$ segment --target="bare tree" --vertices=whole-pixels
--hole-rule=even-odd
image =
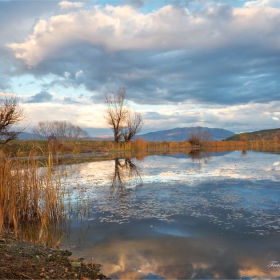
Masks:
[[[202,131],[202,128],[198,126],[198,127],[192,129],[191,134],[191,135],[188,140],[188,141],[192,146],[201,147],[206,143],[211,140],[212,137],[211,136],[207,131]]]
[[[23,110],[19,105],[18,100],[15,96],[8,94],[1,94],[0,92],[0,144],[5,144],[10,141],[16,139],[19,134],[25,130],[23,129],[15,129],[14,126],[15,126],[25,118]]]
[[[104,117],[107,123],[112,130],[114,134],[114,140],[117,144],[122,137],[122,129],[120,129],[124,126],[128,113],[128,109],[125,103],[126,95],[126,88],[122,86],[120,86],[116,92],[110,95],[108,94],[105,95],[105,99],[104,101],[106,105],[106,108]]]
[[[89,136],[88,132],[84,130],[78,126],[77,126],[71,125],[73,126],[69,126],[68,134],[71,138],[72,139],[82,139],[80,138],[84,139],[89,137]]]
[[[46,122],[40,122],[34,127],[33,128],[32,132],[38,135],[43,139],[54,140],[52,139],[65,140],[73,140],[84,139],[88,137],[89,136],[87,132],[78,126],[74,125],[70,122],[60,121],[56,121],[50,122],[44,121]]]
[[[123,139],[124,137],[125,142],[129,142],[136,134],[140,132],[142,127],[144,123],[143,119],[141,114],[136,112],[129,112],[126,119],[125,126],[121,128]]]

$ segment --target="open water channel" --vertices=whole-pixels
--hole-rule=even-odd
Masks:
[[[165,279],[214,278],[233,279],[280,278],[280,155],[276,153],[233,151],[231,152],[194,154],[190,156],[184,153],[164,156],[149,156],[139,160],[133,159],[127,160],[123,159],[77,164],[68,167],[68,177],[64,184],[70,195],[72,210],[68,215],[68,233],[62,241],[61,247],[71,250],[75,257],[86,257],[87,262],[92,258],[93,262],[103,264],[102,273],[114,279]]]

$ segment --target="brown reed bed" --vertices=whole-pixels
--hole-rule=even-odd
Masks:
[[[64,205],[64,194],[59,179],[54,178],[52,171],[52,160],[50,156],[49,162],[41,162],[31,157],[24,161],[20,160],[20,157],[13,158],[6,156],[0,150],[0,233],[11,232],[12,230],[17,237],[26,226],[37,228],[37,241],[47,240],[48,226],[51,222],[58,222],[63,220],[65,216]]]
[[[43,140],[29,140],[11,141],[4,146],[3,151],[6,155],[10,155],[20,157],[28,157],[31,151],[33,156],[44,154],[53,154],[56,161],[60,155],[75,155],[85,153],[107,153],[126,152],[133,153],[141,151],[150,153],[153,152],[165,150],[188,149],[198,148],[202,149],[219,148],[239,149],[241,148],[256,149],[268,147],[280,148],[280,140],[262,140],[234,141],[203,141],[198,144],[200,145],[192,145],[189,141],[171,142],[165,141],[149,142],[141,138],[128,142],[120,141],[118,144],[113,141],[85,140],[57,140],[54,142]],[[34,148],[39,147],[40,149]]]

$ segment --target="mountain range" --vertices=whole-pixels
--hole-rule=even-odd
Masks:
[[[211,136],[211,140],[221,140],[235,135],[235,133],[228,130],[223,129],[219,128],[197,127],[184,127],[182,128],[176,128],[167,130],[152,132],[144,134],[137,135],[134,139],[141,138],[147,141],[185,141],[190,138],[193,133],[201,132],[199,133],[207,132]],[[41,138],[38,135],[28,132],[22,132],[17,139],[22,140],[37,140]],[[113,138],[94,137],[90,137],[91,140],[113,140]]]
[[[235,133],[231,131],[219,128],[197,127],[185,127],[181,128],[177,128],[166,130],[154,132],[152,132],[145,134],[137,135],[134,139],[141,138],[147,141],[185,141],[191,137],[192,133],[197,133],[199,129],[200,134],[201,133],[206,132],[211,136],[211,140],[222,140],[232,136],[236,134]]]

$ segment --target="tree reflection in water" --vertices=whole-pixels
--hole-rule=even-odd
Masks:
[[[197,164],[197,171],[201,171],[202,165],[205,164],[206,164],[212,159],[211,156],[210,152],[205,151],[207,150],[196,149],[192,149],[189,153],[188,155],[192,160],[194,164]]]
[[[115,161],[115,165],[114,172],[110,179],[111,179],[110,195],[109,199],[110,201],[114,200],[115,202],[118,201],[122,204],[126,204],[127,198],[128,200],[132,192],[132,188],[138,187],[142,185],[142,180],[141,176],[142,170],[129,158],[124,159],[126,160],[121,160],[117,158],[113,161]],[[134,184],[128,184],[133,183]]]
[[[123,162],[119,158],[115,158],[115,167],[113,175],[111,179],[113,189],[114,188],[115,188],[119,189],[124,188],[127,183],[132,180],[135,180],[136,185],[141,185],[142,181],[141,174],[141,170],[130,158],[126,158]]]

